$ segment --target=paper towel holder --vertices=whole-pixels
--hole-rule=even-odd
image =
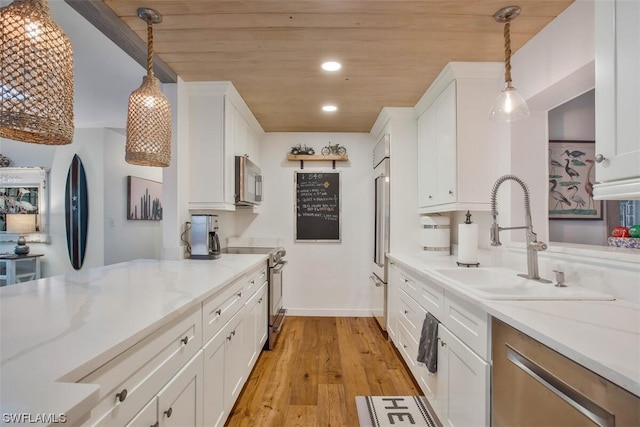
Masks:
[[[456,261],[456,262],[458,266],[471,267],[479,267],[480,265],[480,263],[463,263]]]
[[[458,261],[455,263],[459,266],[463,266],[468,268],[471,267],[479,267],[480,263],[479,262],[475,263],[462,263]],[[472,224],[470,211],[468,210],[465,216],[466,218],[464,223],[467,224]]]

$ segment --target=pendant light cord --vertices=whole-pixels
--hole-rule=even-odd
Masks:
[[[153,38],[152,21],[152,17],[148,15],[147,20],[148,43],[147,66],[147,75],[153,77],[154,73],[153,72]]]
[[[511,22],[507,21],[504,26],[505,51],[505,81],[508,87],[511,87],[512,78],[511,77],[511,48],[510,27],[510,23]]]

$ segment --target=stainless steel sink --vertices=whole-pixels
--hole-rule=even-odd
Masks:
[[[557,287],[553,284],[543,283],[518,276],[518,272],[510,269],[497,267],[482,267],[478,268],[447,268],[428,270],[439,276],[441,280],[448,284],[468,291],[482,298],[497,300],[615,300],[613,296],[605,294],[581,287],[569,284],[565,287]]]

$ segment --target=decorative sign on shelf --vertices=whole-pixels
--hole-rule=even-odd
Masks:
[[[340,192],[340,172],[301,172],[295,171],[295,188],[296,241],[335,242],[340,242],[340,215],[341,211]]]

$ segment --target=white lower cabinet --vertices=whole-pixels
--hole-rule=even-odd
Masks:
[[[80,380],[80,382],[100,385],[100,402],[92,409],[84,426],[112,426],[119,425],[160,427],[223,426],[248,377],[267,339],[268,325],[266,264],[245,274],[178,318],[171,321],[118,356]]]
[[[456,296],[449,293],[429,278],[406,269],[393,260],[390,272],[388,310],[393,332],[388,335],[398,349],[429,403],[444,426],[490,426],[490,400],[489,325],[487,314]],[[417,362],[418,351],[423,322],[428,311],[439,320],[438,337],[437,373],[430,373],[424,365]]]
[[[159,427],[158,414],[158,398],[154,397],[130,422],[126,424],[126,427],[143,426],[155,427]]]
[[[126,426],[143,426],[158,427],[163,426],[190,427],[203,426],[202,408],[203,380],[202,370],[203,366],[203,354],[200,350],[197,355],[179,371],[169,383],[129,422]]]
[[[169,427],[173,426],[178,427],[203,426],[202,404],[203,390],[203,355],[201,350],[158,394],[158,418],[160,426]]]
[[[241,336],[238,332],[241,327],[241,317],[240,313],[234,316],[204,348],[204,394],[205,398],[204,411],[204,425],[209,426],[219,426],[223,425],[234,403],[233,392],[242,381],[243,377],[241,370],[238,366],[238,357],[237,353],[241,347],[239,345]]]
[[[445,327],[440,325],[438,333],[439,342],[438,355],[437,389],[439,404],[438,416],[444,426],[455,426],[459,427],[479,425],[489,426],[490,366],[491,365],[476,354]]]
[[[246,326],[245,331],[246,349],[245,353],[246,359],[245,366],[246,376],[248,376],[258,357],[268,337],[268,306],[267,295],[268,289],[266,281],[248,300],[246,304],[246,311],[245,320]]]

